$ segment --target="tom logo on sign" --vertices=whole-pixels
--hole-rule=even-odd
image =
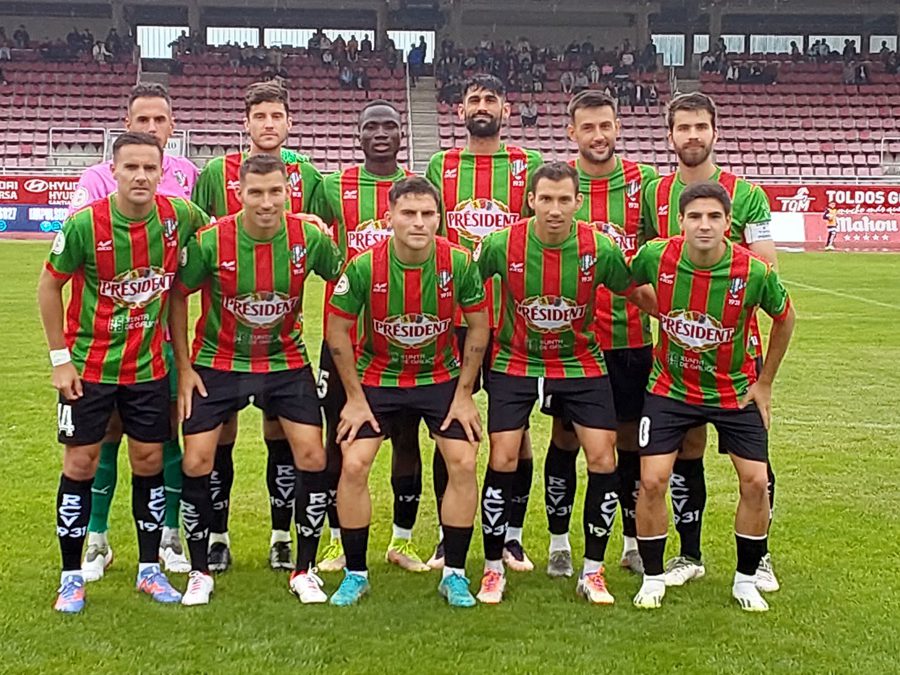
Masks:
[[[433,343],[442,334],[450,329],[452,321],[448,319],[442,319],[428,314],[408,313],[402,315],[392,316],[382,320],[374,320],[374,330],[393,344],[402,348],[421,348]]]
[[[288,296],[278,292],[255,292],[241,296],[223,298],[223,308],[231,312],[244,325],[254,329],[264,329],[271,328],[281,323],[284,318],[294,312],[298,303],[298,298]]]
[[[519,220],[519,215],[510,213],[506,205],[499,201],[488,199],[471,199],[460,203],[451,211],[446,214],[446,221],[447,227],[455,230],[464,238],[476,243],[481,241],[484,237],[493,232],[504,228]]]
[[[784,212],[798,213],[799,212],[807,212],[811,210],[811,203],[815,201],[815,197],[811,196],[808,188],[804,187],[799,187],[795,195],[788,197],[776,197],[780,201],[782,206],[781,210]]]
[[[524,318],[529,328],[542,333],[557,333],[572,329],[574,323],[583,320],[586,314],[586,306],[575,304],[567,298],[548,295],[530,297],[517,304],[517,313]]]
[[[144,308],[170,289],[175,275],[160,267],[143,267],[136,269],[125,271],[111,280],[101,280],[99,286],[99,293],[104,296],[112,298],[117,305],[133,309],[139,309]]]
[[[660,316],[660,326],[674,343],[686,350],[701,352],[712,350],[725,343],[731,342],[734,336],[734,328],[725,327],[715,318],[706,314],[694,311],[677,310]]]
[[[347,232],[348,248],[355,253],[361,252],[390,237],[392,233],[392,229],[388,225],[386,221],[382,219],[366,220],[359,224],[355,230]]]

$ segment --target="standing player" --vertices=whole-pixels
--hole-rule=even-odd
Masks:
[[[92,505],[86,553],[82,565],[85,581],[99,580],[114,557],[108,539],[109,513],[117,481],[117,457],[123,431],[118,415],[114,412],[106,435],[102,441],[99,459],[92,488]],[[164,475],[166,496],[166,514],[159,555],[167,571],[185,573],[189,571],[189,564],[184,554],[179,535],[179,505],[181,486],[181,451],[176,430],[172,437],[163,444]],[[126,130],[147,133],[156,139],[163,151],[174,131],[175,123],[171,100],[165,87],[157,83],[137,84],[131,91],[124,123]],[[69,210],[69,216],[87,205],[108,196],[117,190],[117,183],[109,161],[85,169],[73,194]],[[187,158],[164,153],[157,193],[164,196],[189,199],[198,173],[197,167]],[[171,348],[167,341],[163,347],[171,368],[172,362]]]
[[[288,213],[313,213],[329,221],[330,217],[322,201],[322,175],[305,157],[284,147],[292,125],[287,92],[274,81],[251,84],[246,90],[244,125],[250,139],[250,153],[233,153],[211,160],[204,168],[194,189],[193,200],[215,218],[233,215],[242,208],[238,194],[240,168],[248,157],[264,153],[281,159],[286,166],[288,179],[286,206]],[[290,528],[294,496],[292,486],[293,459],[289,443],[276,420],[264,419],[263,434],[268,451],[266,480],[269,493],[272,526],[269,561],[272,569],[291,569],[291,537]],[[230,540],[228,534],[230,499],[234,476],[233,451],[237,430],[236,418],[227,423],[221,434],[211,481],[214,495],[214,519],[211,529],[210,570],[224,572],[231,564]]]
[[[835,250],[834,243],[836,239],[838,231],[837,214],[838,213],[835,202],[831,201],[825,211],[823,212],[822,219],[826,224],[827,232],[827,239],[825,248],[826,252]]]
[[[166,509],[162,444],[171,438],[168,366],[163,350],[169,290],[176,272],[181,245],[207,218],[188,201],[155,195],[162,171],[163,153],[156,139],[148,134],[129,132],[119,137],[113,147],[113,170],[118,190],[71,216],[55,239],[38,287],[39,308],[50,351],[54,386],[60,393],[58,407],[58,439],[64,446],[63,468],[57,498],[57,531],[62,557],[62,577],[55,609],[69,613],[80,612],[84,605],[84,577],[81,568],[81,556],[91,514],[92,486],[102,443],[113,410],[117,410],[128,439],[132,471],[132,508],[138,531],[139,562],[137,588],[161,602],[178,602],[181,595],[172,589],[158,565],[158,554]],[[69,279],[74,280],[64,328],[62,289]]]
[[[391,231],[384,218],[388,208],[388,195],[395,183],[412,174],[396,163],[401,143],[401,115],[390,102],[377,100],[367,104],[360,113],[358,126],[360,146],[365,157],[365,163],[327,176],[324,183],[324,195],[329,210],[334,216],[332,232],[340,251],[347,260],[389,236]],[[386,554],[386,560],[410,571],[422,572],[431,569],[424,564],[412,545],[411,538],[421,494],[421,464],[418,440],[418,420],[395,428],[391,437],[393,451],[391,480],[394,497],[393,535]],[[335,369],[327,344],[323,340],[318,386],[326,423],[326,447],[331,490],[337,490],[342,460],[340,445],[336,441],[337,427],[346,398],[340,378],[336,376]],[[345,567],[337,510],[333,506],[328,512],[331,542],[318,566],[319,571],[338,571]],[[335,284],[327,284],[325,301],[326,309]],[[326,310],[326,335],[328,315]]]
[[[435,235],[440,223],[440,203],[435,188],[423,178],[410,177],[391,188],[388,221],[394,235],[352,259],[332,294],[327,339],[338,371],[347,393],[337,436],[343,443],[343,467],[337,497],[347,561],[346,576],[330,602],[339,606],[354,605],[369,589],[366,554],[371,513],[368,476],[379,447],[396,425],[407,426],[423,417],[448,468],[449,478],[441,516],[445,541],[446,561],[439,590],[451,606],[471,607],[475,604],[464,572],[477,504],[476,456],[481,432],[479,415],[471,396],[488,340],[489,326],[482,280],[469,252]],[[460,309],[470,329],[461,366],[453,326]],[[356,360],[350,332],[356,329],[361,315],[363,335]]]
[[[288,440],[296,469],[294,511],[298,539],[296,567],[289,586],[304,604],[327,601],[313,567],[329,497],[321,435],[321,415],[315,384],[302,336],[302,302],[306,278],[312,270],[329,281],[338,275],[342,260],[333,242],[315,225],[285,211],[286,196],[290,188],[286,167],[279,158],[260,153],[243,161],[239,176],[242,210],[204,229],[187,246],[173,297],[172,334],[179,374],[179,404],[185,440],[183,491],[183,513],[192,569],[183,605],[207,604],[214,585],[209,562],[209,537],[214,511],[210,479],[222,424],[248,404],[250,395],[266,414],[277,417]],[[203,288],[202,309],[197,325],[192,357],[188,354],[186,293]]]
[[[500,80],[490,75],[475,75],[466,82],[458,109],[459,118],[465,121],[468,137],[465,147],[438,152],[431,158],[426,176],[437,188],[441,196],[443,212],[443,231],[450,240],[473,250],[485,235],[509,226],[529,213],[526,197],[530,177],[543,160],[538,152],[501,143],[501,128],[510,115],[510,105],[505,99],[506,89]],[[534,567],[522,548],[522,530],[533,476],[533,460],[527,432],[523,437],[513,490],[513,504],[507,542],[504,547],[504,560],[512,570],[529,571]],[[440,453],[434,455],[434,481],[439,513],[447,476]],[[487,291],[492,328],[495,323],[500,290],[488,282]],[[440,543],[428,565],[439,569],[442,565],[442,549]],[[464,342],[466,329],[461,326],[460,339]]]
[[[712,150],[718,136],[716,124],[717,117],[715,104],[707,95],[697,92],[677,96],[671,101],[667,110],[668,138],[678,158],[678,171],[661,178],[648,187],[644,194],[644,222],[646,239],[675,236],[681,232],[678,216],[679,197],[687,185],[712,179],[726,188],[732,203],[731,225],[726,234],[732,242],[747,248],[777,268],[777,253],[770,232],[771,215],[767,197],[760,187],[721,169],[713,163]],[[706,489],[703,460],[706,443],[706,426],[702,425],[687,432],[673,470],[672,487],[675,508],[674,519],[681,546],[680,555],[667,562],[666,582],[677,587],[706,574],[700,547],[703,514],[706,502]],[[760,564],[758,583],[761,590],[768,592],[777,591],[779,587],[768,552]],[[753,317],[748,354],[752,360],[761,361],[762,347],[758,328]],[[769,464],[769,492],[770,506],[774,504],[775,477]]]
[[[578,145],[579,156],[570,163],[577,168],[583,202],[575,217],[590,224],[611,236],[628,259],[636,252],[641,216],[641,196],[644,189],[657,175],[653,168],[621,158],[615,152],[621,126],[614,99],[602,92],[587,90],[573,97],[568,107],[570,121],[567,130],[570,139]],[[646,385],[652,360],[652,343],[648,317],[634,305],[603,287],[597,289],[595,329],[608,371],[614,399],[617,423],[617,468],[624,540],[621,565],[638,574],[642,573],[637,547],[634,512],[639,482],[640,459],[637,450],[637,423],[640,418]],[[550,576],[571,576],[573,569],[568,534],[576,488],[576,465],[578,441],[570,427],[565,431],[562,419],[555,417],[545,465],[545,503],[551,536],[548,572]]]
[[[602,284],[619,294],[630,290],[631,280],[622,252],[607,235],[573,217],[582,204],[577,170],[568,164],[557,162],[544,165],[535,172],[528,202],[536,216],[489,235],[481,243],[479,266],[484,280],[499,276],[502,295],[501,314],[495,333],[488,376],[490,457],[482,494],[481,510],[485,557],[485,568],[478,599],[491,605],[501,602],[506,584],[502,556],[520,444],[535,400],[573,422],[579,444],[584,448],[588,466],[588,484],[584,506],[585,557],[576,591],[594,604],[611,604],[615,601],[606,588],[603,560],[617,509],[618,479],[615,470],[615,410],[602,352],[593,329],[596,288]]]
[[[731,201],[725,188],[713,181],[689,185],[679,197],[679,225],[684,234],[667,240],[656,240],[643,246],[631,264],[636,284],[651,283],[656,291],[660,324],[660,333],[639,433],[642,459],[640,492],[637,508],[638,543],[645,570],[643,583],[633,602],[638,608],[659,608],[667,587],[663,564],[667,525],[665,496],[678,450],[688,429],[711,422],[721,437],[720,452],[728,452],[740,480],[740,498],[735,520],[737,564],[732,593],[745,611],[766,611],[769,607],[757,588],[756,571],[767,550],[768,505],[766,461],[773,381],[787,349],[794,325],[794,310],[773,266],[725,238],[730,224]],[[767,355],[759,375],[747,355],[750,321],[758,306],[773,318]]]

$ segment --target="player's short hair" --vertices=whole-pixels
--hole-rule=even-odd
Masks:
[[[717,128],[717,109],[713,100],[707,95],[700,92],[692,92],[676,95],[669,103],[667,107],[667,125],[670,132],[674,129],[674,123],[675,113],[679,111],[705,111],[709,113],[711,118],[711,123],[714,130]]]
[[[731,199],[727,191],[720,183],[712,181],[703,181],[687,186],[681,194],[679,198],[679,214],[683,216],[686,208],[688,204],[697,199],[707,198],[719,201],[722,206],[726,216],[730,215],[732,203]]]
[[[501,98],[505,98],[507,93],[506,87],[500,79],[492,75],[483,73],[479,73],[471,76],[466,80],[462,89],[462,100],[464,101],[469,91],[473,89],[482,89],[490,92]]]
[[[558,182],[566,180],[571,180],[573,184],[575,192],[578,193],[579,189],[579,176],[577,170],[568,163],[559,161],[544,163],[533,174],[531,178],[530,191],[535,194],[538,183],[542,179],[546,179],[554,182]]]
[[[127,104],[129,112],[133,104],[138,98],[161,98],[165,100],[171,114],[172,108],[172,101],[166,86],[157,82],[137,83],[131,90]]]
[[[426,195],[432,197],[438,210],[440,210],[441,203],[440,196],[436,188],[427,180],[419,176],[410,176],[393,184],[389,194],[389,204],[393,208],[401,197],[409,195]]]
[[[275,81],[268,81],[264,82],[257,82],[249,85],[245,92],[245,113],[248,118],[252,107],[259,104],[268,102],[281,103],[284,107],[286,115],[290,115],[289,102],[289,96],[287,90],[280,84]]]
[[[386,107],[390,109],[399,116],[401,115],[399,109],[392,102],[382,99],[376,99],[366,103],[359,112],[358,120],[361,121],[366,111],[375,107]]]
[[[617,106],[617,101],[611,96],[601,91],[587,89],[574,95],[571,99],[567,107],[567,112],[571,120],[574,120],[576,111],[582,109],[590,109],[608,107],[612,109],[614,114],[618,115]]]
[[[122,134],[116,139],[113,145],[113,158],[116,158],[122,148],[130,145],[146,145],[151,146],[158,150],[160,155],[161,161],[163,156],[163,150],[160,146],[158,140],[153,136],[147,133],[141,132],[133,132],[129,131]]]
[[[265,175],[275,172],[279,172],[283,177],[287,178],[287,171],[284,162],[278,157],[266,154],[256,154],[248,157],[242,162],[239,173],[239,178],[242,182],[248,174]]]

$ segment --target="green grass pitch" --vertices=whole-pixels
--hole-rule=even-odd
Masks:
[[[732,523],[737,487],[729,461],[711,452],[708,458],[709,499],[704,538],[708,577],[670,592],[661,611],[640,613],[630,603],[640,581],[617,568],[621,536],[610,542],[608,582],[618,601],[613,608],[590,607],[574,595],[575,580],[549,580],[544,573],[548,540],[542,493],[542,466],[550,425],[536,412],[533,420],[536,474],[524,541],[538,569],[528,576],[511,573],[507,599],[501,606],[451,612],[436,593],[437,573],[415,576],[387,566],[382,557],[390,536],[389,450],[380,454],[373,474],[374,520],[369,557],[373,592],[358,608],[303,607],[287,591],[287,576],[267,569],[268,515],[259,413],[245,411],[235,455],[236,474],[231,527],[235,567],[219,578],[212,604],[204,608],[161,607],[134,592],[136,548],[125,452],[121,453],[119,487],[111,515],[111,539],[118,557],[103,582],[88,586],[88,606],[80,617],[58,616],[50,609],[59,575],[53,511],[61,454],[55,440],[55,397],[35,300],[35,282],[49,243],[0,243],[2,352],[0,391],[0,672],[391,672],[710,672],[896,672],[900,554],[900,415],[897,402],[900,302],[900,258],[891,255],[783,254],[781,267],[799,314],[795,338],[776,385],[772,455],[778,478],[776,512],[770,545],[783,589],[771,597],[768,615],[743,614],[729,596],[734,562]],[[437,531],[429,469],[414,538],[423,556],[434,546]],[[321,283],[314,282],[306,298],[306,340],[317,363],[321,331]],[[468,570],[475,586],[481,569],[481,542],[476,530]],[[573,525],[576,560],[581,551],[580,495]],[[423,440],[424,463],[431,467],[431,444]],[[326,591],[335,590],[339,575],[326,576]],[[172,579],[183,590],[184,578]]]

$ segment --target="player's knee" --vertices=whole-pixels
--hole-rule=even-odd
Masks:
[[[589,472],[594,473],[601,473],[606,474],[614,472],[616,468],[615,456],[611,450],[607,452],[593,453],[587,456],[587,467]]]
[[[477,459],[473,453],[461,454],[452,458],[447,463],[448,473],[457,480],[464,480],[462,481],[475,480],[476,475]]]
[[[668,488],[669,480],[669,474],[657,471],[646,470],[642,469],[640,483],[640,496],[652,499],[659,499],[663,498]]]
[[[82,448],[67,448],[64,455],[63,466],[63,473],[72,480],[83,481],[93,478],[96,472],[99,455],[94,456]]]
[[[154,475],[163,470],[163,461],[161,449],[157,452],[150,450],[146,450],[142,449],[141,451],[132,451],[130,460],[133,471],[139,475]]]
[[[768,503],[768,475],[763,471],[740,476],[740,490],[741,498],[753,503],[760,502]]]
[[[186,448],[182,460],[182,470],[185,475],[193,477],[197,477],[207,475],[212,472],[214,463],[214,453],[202,453],[193,451],[189,448]]]
[[[327,459],[325,451],[321,446],[315,447],[305,446],[300,448],[291,447],[295,465],[302,470],[313,472],[324,471],[327,467]]]
[[[371,461],[364,457],[348,453],[344,456],[341,474],[341,480],[356,483],[364,483],[367,481],[371,465]]]

